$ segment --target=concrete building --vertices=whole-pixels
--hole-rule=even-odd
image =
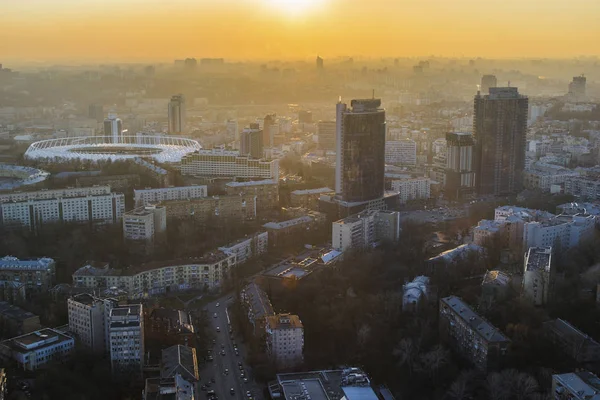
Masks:
[[[481,286],[481,304],[483,309],[488,309],[495,303],[506,299],[511,291],[511,276],[504,271],[496,270],[488,270],[485,274]]]
[[[140,176],[137,174],[121,174],[119,175],[107,175],[87,176],[83,176],[76,178],[76,188],[99,186],[109,186],[113,192],[124,192],[134,186],[139,185],[140,181]]]
[[[352,249],[360,250],[367,249],[375,245],[379,242],[398,242],[400,234],[400,218],[398,212],[379,210],[369,210],[332,223],[332,246],[335,250],[343,252]]]
[[[550,295],[553,275],[552,264],[552,247],[530,247],[527,252],[524,264],[523,287],[523,292],[524,296],[537,306],[541,306],[547,304]]]
[[[15,226],[28,227],[32,230],[37,230],[47,223],[74,222],[96,224],[118,223],[125,209],[124,195],[120,193],[112,193],[109,186],[86,188],[73,188],[54,190],[45,190],[30,192],[20,192],[0,195],[0,224],[8,227]]]
[[[268,249],[268,232],[260,232],[247,238],[244,238],[229,244],[227,246],[219,247],[219,250],[228,255],[234,254],[237,260],[237,264],[242,264],[253,258],[266,253]]]
[[[256,212],[258,216],[266,212],[273,211],[279,207],[279,183],[278,178],[274,180],[264,180],[240,182],[230,182],[225,185],[226,194],[230,196],[236,195],[249,197],[256,196]]]
[[[207,185],[195,185],[193,186],[172,187],[164,188],[160,188],[134,189],[134,196],[135,206],[138,207],[146,206],[164,201],[177,200],[186,200],[207,197]]]
[[[161,262],[157,261],[129,268],[125,271],[110,268],[106,265],[86,265],[74,272],[73,277],[73,286],[80,288],[104,289],[115,288],[126,290],[131,298],[138,298],[185,290],[194,289],[211,289],[219,286],[223,280],[229,276],[230,270],[236,266],[236,254],[227,255],[221,252],[207,253],[204,257]]]
[[[0,301],[5,301],[11,304],[22,303],[26,301],[27,297],[27,289],[25,284],[21,282],[0,280]]]
[[[431,180],[427,178],[409,178],[405,179],[395,179],[391,181],[391,190],[399,193],[399,199],[401,204],[404,204],[409,201],[416,200],[428,200],[431,196]]]
[[[49,290],[54,285],[55,277],[55,261],[50,258],[42,258],[30,260],[21,260],[15,257],[10,256],[6,256],[0,259],[0,281],[16,282],[24,284],[26,288],[30,290],[45,291]]]
[[[34,371],[52,362],[58,362],[63,361],[69,357],[74,350],[74,339],[71,337],[57,330],[49,328],[45,328],[38,331],[33,332],[10,339],[0,343],[0,356],[6,361],[11,361],[16,362],[18,368],[28,371]]]
[[[578,200],[587,201],[600,201],[600,181],[591,177],[581,176],[570,176],[565,179],[565,193],[575,196]]]
[[[197,152],[191,153],[183,157],[180,164],[180,168],[182,175],[214,177],[243,178],[255,178],[275,180],[279,180],[279,160],[258,160],[245,156],[241,156],[238,152],[216,149],[210,150],[201,150]]]
[[[578,99],[582,99],[585,98],[586,92],[586,77],[582,75],[581,76],[573,77],[572,82],[569,83],[568,92],[569,95]]]
[[[266,344],[267,352],[279,369],[288,369],[296,367],[303,363],[304,335],[304,329],[302,323],[297,315],[285,314],[278,314],[266,317]]]
[[[483,75],[481,79],[481,89],[480,87],[481,92],[485,94],[489,93],[489,89],[497,87],[497,79],[495,75]]]
[[[277,121],[277,117],[276,114],[269,114],[265,116],[263,121],[262,140],[262,145],[269,148],[274,146],[274,141],[275,135],[279,134],[279,125]]]
[[[423,303],[427,301],[429,293],[429,278],[425,276],[417,276],[413,281],[406,283],[403,287],[403,299],[402,310],[405,312],[417,312]]]
[[[38,315],[36,315],[17,306],[9,304],[8,302],[2,301],[0,304],[0,327],[2,331],[5,334],[9,336],[16,336],[26,334],[41,329],[40,319]]]
[[[240,135],[240,156],[248,156],[253,159],[263,159],[263,130],[260,129],[258,123],[253,123],[248,127],[243,130]]]
[[[184,132],[186,127],[186,107],[184,95],[180,94],[172,96],[172,97],[168,105],[168,132],[171,134],[179,134]]]
[[[335,190],[325,187],[321,188],[311,189],[298,190],[292,191],[290,195],[291,207],[303,207],[310,210],[318,210],[319,199],[321,195],[335,195]]]
[[[195,393],[195,384],[187,381],[180,375],[176,374],[173,378],[163,379],[159,377],[149,378],[146,379],[144,389],[142,395],[142,400],[197,400],[199,399]]]
[[[506,195],[515,194],[522,190],[522,172],[525,166],[526,139],[528,108],[528,98],[519,94],[518,89],[514,87],[498,88],[491,87],[488,95],[476,94],[474,101],[474,132],[473,136],[476,142],[475,155],[476,188],[480,195]]]
[[[166,231],[166,218],[167,214],[165,206],[156,205],[140,207],[125,213],[123,216],[123,235],[125,240],[140,241],[144,241],[148,243],[152,243],[158,240],[160,236]]]
[[[336,151],[336,121],[320,121],[317,123],[317,127],[318,145],[319,149],[329,151]]]
[[[544,332],[549,341],[565,354],[578,363],[595,363],[600,361],[600,345],[595,340],[579,330],[568,322],[561,319],[557,319],[548,321],[543,324]]]
[[[416,166],[417,162],[417,145],[415,141],[411,139],[406,139],[402,140],[385,141],[385,164],[400,165]]]
[[[461,198],[472,193],[474,189],[476,180],[475,171],[473,163],[475,142],[471,133],[448,133],[446,136],[446,163],[444,183],[445,195],[452,199]]]
[[[505,335],[471,309],[471,307],[455,295],[440,299],[440,333],[455,351],[472,364],[477,369],[484,372],[501,367],[502,361],[509,351],[510,340]]]
[[[166,208],[167,217],[171,218],[186,219],[191,219],[199,223],[206,223],[210,222],[218,224],[237,223],[242,223],[247,220],[254,220],[257,215],[257,196],[250,194],[246,196],[244,191],[239,194],[221,196],[216,196],[178,201],[165,201],[160,204]]]
[[[90,294],[83,293],[69,298],[67,302],[68,310],[69,331],[75,334],[82,345],[87,349],[96,353],[105,353],[109,351],[109,321],[110,311],[118,305],[118,300],[110,298],[102,298],[96,297]]]
[[[143,395],[143,400],[199,400],[199,395],[197,386],[200,379],[198,372],[198,363],[195,349],[186,346],[176,345],[165,349],[162,351],[160,367],[160,377],[147,378]]]
[[[123,129],[123,125],[122,120],[117,117],[116,113],[110,112],[107,117],[104,121],[103,127],[104,131],[104,136],[111,138],[113,143],[120,143],[122,135]]]
[[[595,231],[595,217],[590,215],[586,216],[572,215],[574,216],[560,215],[549,220],[541,222],[528,222],[524,224],[523,243],[523,248],[527,249],[531,247],[555,247],[555,251],[566,251],[582,243],[592,239]]]
[[[196,346],[196,331],[192,322],[192,318],[190,314],[184,311],[180,310],[164,308],[153,309],[147,319],[146,332],[146,343],[150,345],[153,341],[155,344],[176,343],[183,346]]]
[[[588,371],[583,370],[572,373],[558,374],[552,375],[552,383],[551,400],[600,400],[600,379],[594,374]]]
[[[244,306],[247,311],[248,318],[253,327],[253,331],[255,335],[259,335],[265,332],[265,322],[267,317],[274,315],[273,307],[267,295],[255,281],[253,281],[245,287],[241,292],[240,297]]]
[[[292,219],[280,222],[270,222],[263,225],[263,228],[266,229],[269,235],[269,247],[278,247],[297,242],[300,232],[309,232],[314,230],[317,231],[324,226],[327,217],[321,213],[313,211],[309,211],[306,215]]]
[[[135,304],[131,305],[113,307],[110,312],[109,321],[110,356],[113,375],[125,378],[126,374],[141,375],[144,364],[145,353],[143,308],[141,304]]]

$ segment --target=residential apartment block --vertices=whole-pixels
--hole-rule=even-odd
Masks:
[[[68,308],[69,331],[74,333],[83,346],[93,352],[98,353],[104,353],[109,351],[109,321],[110,311],[119,304],[116,299],[95,297],[94,295],[84,293],[69,298],[67,302]]]
[[[242,264],[252,258],[266,253],[268,249],[268,232],[261,232],[251,236],[251,237],[241,239],[235,242],[219,248],[217,249],[226,254],[236,254],[237,264]]]
[[[552,375],[552,386],[551,399],[556,400],[600,400],[600,379],[594,374],[588,371],[582,371],[577,372]]]
[[[510,341],[503,333],[480,316],[467,304],[455,295],[440,299],[440,333],[455,351],[471,363],[477,369],[483,372],[501,367],[502,360],[508,352]]]
[[[304,331],[302,323],[297,315],[285,314],[278,314],[266,317],[266,342],[267,352],[279,369],[289,369],[301,365],[303,361],[304,335]]]
[[[193,324],[191,315],[185,311],[167,308],[158,308],[153,310],[148,317],[146,328],[146,335],[147,343],[154,341],[161,344],[170,343],[175,343],[186,346],[196,346],[195,338],[196,332]]]
[[[290,195],[291,207],[302,207],[311,210],[318,210],[319,199],[321,195],[335,195],[334,190],[326,187],[322,188],[312,189],[298,190],[292,191]]]
[[[141,375],[144,362],[145,353],[144,336],[144,325],[143,308],[141,304],[132,304],[134,305],[119,306],[111,309],[109,319],[109,335],[111,367],[114,375],[117,376],[126,374]]]
[[[123,216],[122,225],[123,223],[123,236],[125,240],[129,240],[153,242],[162,234],[166,231],[166,219],[167,215],[166,208],[160,205],[152,205],[148,206],[143,206],[127,212]]]
[[[523,292],[524,296],[537,306],[546,305],[550,296],[553,275],[552,264],[552,247],[530,247],[525,255],[523,282]]]
[[[117,223],[120,219],[124,211],[124,195],[120,193],[111,193],[109,185],[85,188],[71,188],[60,190],[44,190],[32,192],[19,192],[0,195],[0,224],[7,226],[21,226],[28,227],[32,230],[38,229],[45,223],[69,222],[102,224]]]
[[[411,139],[406,139],[402,140],[386,141],[385,146],[385,160],[386,164],[415,166],[417,163],[417,145],[415,141]]]
[[[257,197],[253,195],[227,195],[223,196],[214,196],[195,199],[176,201],[167,201],[160,204],[166,208],[168,218],[191,219],[199,223],[207,223],[211,221],[220,224],[228,222],[232,223],[255,219],[257,214]]]
[[[600,344],[590,337],[572,325],[568,322],[561,319],[557,319],[545,322],[543,327],[546,337],[565,354],[574,360],[579,363],[597,362],[600,361]]]
[[[10,360],[15,361],[19,368],[29,371],[33,371],[47,364],[64,360],[70,356],[74,349],[74,339],[67,335],[54,329],[46,328],[33,332],[10,339],[0,343],[0,356],[6,361]]]
[[[399,193],[399,200],[401,204],[414,200],[428,200],[431,196],[431,180],[427,178],[409,178],[397,180],[395,179],[391,181],[391,190]]]
[[[271,303],[267,295],[257,283],[253,281],[242,290],[240,297],[248,313],[248,318],[254,329],[254,334],[256,335],[264,333],[266,317],[274,315],[274,311]]]
[[[574,196],[580,200],[591,201],[596,201],[600,200],[600,181],[592,177],[582,176],[577,177],[570,177],[565,180],[565,193],[570,194]]]
[[[50,258],[42,258],[30,260],[21,260],[15,257],[10,256],[6,256],[0,259],[0,280],[21,283],[25,285],[27,289],[39,290],[43,291],[48,290],[53,286],[55,279],[55,261]]]
[[[279,206],[279,182],[277,178],[273,180],[265,180],[241,182],[230,182],[225,185],[225,188],[227,195],[232,196],[236,195],[251,199],[256,196],[256,213],[258,214],[277,209]]]
[[[3,300],[0,304],[0,329],[6,334],[10,336],[16,336],[26,334],[41,329],[40,319],[38,315],[36,315],[17,306],[8,303]]]
[[[263,228],[266,229],[269,235],[269,246],[274,247],[282,246],[299,239],[296,235],[301,232],[305,232],[322,227],[325,222],[326,217],[325,214],[313,211],[309,211],[306,215],[289,220],[280,222],[270,222],[263,225]]]
[[[382,241],[393,242],[398,242],[400,235],[400,218],[398,212],[382,210],[369,210],[340,220],[333,223],[332,228],[332,247],[336,250],[344,252],[349,249],[366,249]]]
[[[524,224],[523,242],[525,249],[532,247],[544,247],[559,246],[561,251],[565,251],[579,245],[581,243],[592,239],[595,231],[595,217],[590,215],[586,216],[574,215],[559,215],[549,220],[540,222],[528,222]]]
[[[134,190],[134,199],[136,207],[146,206],[164,201],[175,200],[183,200],[207,197],[207,185],[198,185],[196,186],[189,186],[175,187]]]
[[[184,156],[181,161],[180,168],[182,175],[218,177],[243,178],[258,178],[274,180],[279,180],[279,160],[261,160],[253,159],[248,156],[240,156],[239,152],[216,149],[210,150],[201,150]]]

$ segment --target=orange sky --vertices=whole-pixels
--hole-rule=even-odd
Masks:
[[[565,57],[600,54],[600,0],[227,0],[0,0],[2,4],[0,16],[0,55],[3,59],[38,60],[52,59],[113,60],[154,60],[187,57],[221,57],[239,59],[262,58],[311,58],[318,54],[326,58],[345,55],[362,56],[400,56]],[[277,2],[311,2],[304,10],[301,4],[291,10]]]

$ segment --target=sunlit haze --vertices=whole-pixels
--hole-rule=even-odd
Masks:
[[[224,57],[232,59],[277,58],[311,58],[318,54],[330,57],[350,55],[374,57],[387,56],[514,57],[566,57],[598,54],[600,2],[596,0],[505,0],[500,3],[477,0],[344,0],[183,0],[157,1],[127,0],[29,0],[17,2],[2,1],[0,51],[4,59],[27,60],[69,59],[88,60],[155,60],[189,56],[202,57]]]

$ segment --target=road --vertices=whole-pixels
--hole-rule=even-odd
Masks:
[[[200,368],[201,383],[205,384],[213,378],[217,381],[209,386],[207,390],[214,390],[219,399],[248,399],[246,392],[250,391],[253,399],[261,400],[262,394],[250,375],[248,366],[243,360],[244,350],[241,346],[238,335],[233,331],[233,341],[229,334],[230,325],[228,319],[227,307],[233,302],[230,293],[210,303],[205,306],[210,321],[210,325],[215,335],[216,344],[212,346],[211,354],[214,358],[212,362],[208,361]],[[242,362],[248,383],[244,383],[238,363]],[[200,399],[207,399],[207,391],[201,391]],[[239,350],[239,356],[236,356],[234,348],[234,340]],[[232,387],[236,393],[229,393]],[[219,354],[223,348],[225,355]],[[198,358],[206,356],[202,354]],[[220,332],[215,331],[219,328]],[[228,370],[228,374],[224,373]]]

